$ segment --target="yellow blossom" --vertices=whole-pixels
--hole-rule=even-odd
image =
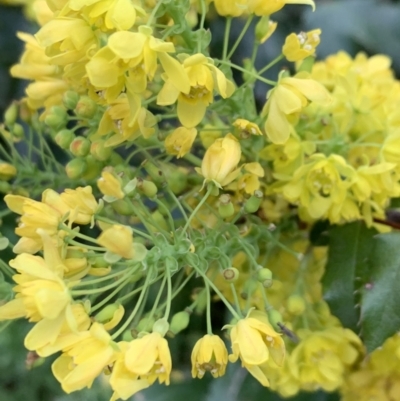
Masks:
[[[308,32],[301,32],[298,34],[293,33],[286,37],[285,43],[282,49],[282,52],[285,56],[287,60],[293,62],[302,60],[307,57],[315,54],[315,50],[320,42],[321,29],[316,29]]]
[[[247,11],[248,5],[249,0],[214,0],[214,3],[217,13],[222,16],[236,17],[240,16]]]
[[[194,128],[179,127],[167,136],[165,140],[165,147],[168,154],[176,155],[179,158],[183,157],[187,153],[189,152],[197,135],[197,130]]]
[[[109,171],[103,171],[100,178],[97,181],[97,185],[99,189],[103,195],[117,199],[122,199],[126,196],[122,190],[122,181],[120,177],[116,175]]]
[[[130,228],[126,226],[118,225],[114,225],[102,232],[102,234],[98,237],[97,241],[100,245],[104,247],[109,251],[113,253],[121,256],[127,259],[130,259],[134,257],[135,251],[134,253],[132,232]]]
[[[254,192],[260,188],[260,183],[259,178],[264,177],[264,170],[261,165],[257,161],[252,163],[247,163],[243,165],[243,169],[247,172],[241,176],[238,180],[237,185],[237,190],[244,190],[248,194],[254,194]]]
[[[197,377],[201,379],[204,375],[206,371],[210,371],[214,378],[216,378],[224,375],[227,363],[228,363],[228,353],[224,343],[221,338],[215,335],[211,335],[207,334],[197,341],[193,349],[191,357],[192,365],[192,376],[193,378]]]
[[[226,185],[233,181],[238,175],[240,171],[237,167],[241,157],[241,148],[237,139],[233,135],[229,134],[226,137],[217,139],[207,150],[202,161],[201,169],[195,169],[199,173],[208,181],[213,181],[217,186],[221,187]]]
[[[203,130],[201,130],[199,135],[202,144],[205,149],[208,149],[215,141],[216,140],[222,136],[222,132],[217,127],[207,124],[206,123]]]
[[[151,384],[157,380],[162,383],[169,385],[172,366],[171,357],[167,341],[157,332],[153,332],[130,342],[125,355],[125,362],[126,368],[132,373],[143,379],[147,380]]]
[[[269,324],[268,319],[265,313],[258,311],[253,311],[249,316],[238,321],[231,329],[230,336],[232,344],[232,354],[228,356],[230,361],[234,362],[240,357],[243,366],[264,386],[269,386],[269,382],[267,378],[260,368],[261,365],[267,362],[270,356],[279,366],[283,364],[285,353],[285,346],[280,334],[276,333],[272,326]]]
[[[91,387],[94,380],[105,368],[113,363],[116,358],[118,348],[102,325],[94,322],[89,331],[84,333],[86,334],[82,339],[71,346],[64,349],[64,353],[52,363],[52,371],[57,380],[61,383],[63,390],[68,394],[74,391],[80,390],[86,387]]]
[[[257,124],[256,124],[244,119],[238,119],[234,121],[232,125],[240,132],[243,138],[246,138],[252,135],[262,135],[262,133],[260,129]]]
[[[249,7],[249,11],[254,14],[258,16],[267,16],[278,11],[283,8],[287,4],[304,4],[312,6],[313,10],[315,9],[315,4],[313,0],[248,0]]]
[[[14,177],[17,173],[17,172],[16,168],[12,165],[8,163],[2,162],[0,162],[0,180],[8,181],[9,180]]]
[[[230,97],[234,91],[234,84],[226,78],[222,71],[215,67],[212,60],[199,53],[186,58],[183,62],[184,74],[189,80],[190,86],[188,91],[182,91],[171,78],[167,72],[167,79],[157,98],[157,104],[164,106],[173,104],[177,101],[177,109],[178,119],[184,127],[191,128],[197,126],[203,119],[208,105],[213,102],[214,96],[214,91],[220,94],[223,99]]]
[[[310,101],[325,104],[329,103],[331,99],[329,92],[321,84],[314,80],[305,77],[304,72],[292,77],[281,78],[275,88],[268,93],[268,99],[261,114],[267,117],[264,128],[267,136],[274,143],[279,144],[283,144],[288,140],[291,130],[291,125],[290,118],[294,118]]]

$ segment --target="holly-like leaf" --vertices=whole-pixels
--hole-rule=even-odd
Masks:
[[[400,330],[400,233],[396,232],[394,233],[383,234],[377,235],[374,239],[374,245],[370,257],[368,277],[369,280],[363,285],[361,309],[361,321],[362,337],[369,352],[381,345],[386,339]]]
[[[324,293],[324,298],[328,303],[333,314],[339,318],[344,327],[350,328],[354,331],[358,331],[357,324],[359,320],[359,309],[355,308],[359,301],[359,295],[355,292],[367,280],[366,276],[367,272],[367,260],[370,253],[373,241],[373,237],[377,232],[373,229],[368,229],[362,221],[340,226],[331,226],[329,233],[329,255],[325,275],[323,279]]]

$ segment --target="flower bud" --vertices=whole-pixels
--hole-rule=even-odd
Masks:
[[[89,140],[83,137],[76,137],[71,143],[69,148],[72,154],[77,157],[82,157],[87,156],[90,150],[90,146],[91,144]]]
[[[295,294],[293,294],[288,298],[287,303],[287,310],[294,315],[301,315],[305,310],[306,306],[304,298],[299,295]]]
[[[104,258],[103,255],[96,255],[98,256],[91,257],[88,262],[89,262],[90,265],[95,268],[106,268],[110,265],[109,264]]]
[[[5,124],[9,127],[13,125],[16,121],[18,117],[18,103],[14,101],[13,101],[9,107],[6,110],[4,114],[4,118]]]
[[[159,210],[155,210],[152,214],[152,219],[157,225],[157,227],[154,227],[154,231],[157,232],[159,231],[158,227],[159,227],[167,231],[168,231],[168,225],[164,217]],[[151,220],[150,223],[151,225]]]
[[[270,20],[269,15],[268,15],[261,17],[257,24],[255,28],[255,35],[258,42],[262,44],[263,43],[273,34],[276,29],[277,25],[277,23]]]
[[[134,209],[131,203],[125,199],[121,199],[111,203],[111,205],[114,211],[119,214],[123,216],[129,216],[134,214]]]
[[[70,147],[71,143],[75,138],[75,134],[71,130],[67,129],[63,129],[56,134],[55,138],[54,138],[56,143],[63,149],[67,149]]]
[[[226,218],[231,217],[234,213],[234,207],[232,203],[228,194],[224,194],[220,196],[219,201],[218,212],[221,217],[225,219]]]
[[[148,160],[146,160],[146,161],[142,163],[142,167],[144,167],[144,168],[149,175],[156,184],[160,184],[165,181],[165,177],[161,169],[159,168],[153,163]]]
[[[76,106],[79,100],[80,96],[77,92],[70,90],[65,92],[62,99],[63,103],[66,108],[71,110],[75,109]]]
[[[68,116],[66,111],[63,107],[59,106],[53,106],[50,111],[45,118],[45,124],[54,129],[55,130],[59,130],[64,127],[65,127],[67,120]]]
[[[82,174],[82,179],[89,181],[93,180],[98,177],[103,167],[102,163],[94,159],[92,155],[89,154],[85,159],[87,163],[87,167],[83,175]]]
[[[233,267],[230,267],[223,270],[222,273],[224,280],[228,282],[234,282],[238,280],[240,274],[238,270],[239,269],[237,269]]]
[[[181,193],[186,189],[188,181],[187,174],[182,171],[178,169],[177,169],[167,175],[167,182],[168,186],[173,193],[177,195]]]
[[[267,288],[271,287],[273,283],[272,276],[272,271],[267,268],[263,268],[257,271],[257,280],[262,283],[265,288]]]
[[[87,163],[84,159],[80,158],[76,158],[67,163],[66,168],[65,166],[67,176],[71,179],[76,179],[81,178],[87,167]]]
[[[103,195],[117,199],[122,199],[126,196],[122,190],[122,182],[121,178],[117,175],[105,169],[101,174],[101,178],[97,180],[97,185],[99,189]]]
[[[0,180],[7,181],[14,177],[17,173],[17,169],[12,165],[8,163],[4,162],[0,162]]]
[[[241,294],[239,295],[243,298],[241,299],[248,299],[256,290],[259,285],[257,281],[251,278],[244,283]]]
[[[24,122],[28,124],[31,123],[32,119],[32,118],[35,114],[35,112],[34,111],[30,109],[26,101],[21,101],[19,104],[19,118]]]
[[[153,182],[145,180],[138,178],[137,181],[137,187],[139,191],[145,195],[150,198],[154,198],[156,195],[158,191],[157,187]]]
[[[308,56],[303,60],[297,69],[297,72],[301,72],[303,71],[311,73],[313,66],[315,62],[315,57],[313,56]]]
[[[97,110],[97,105],[92,99],[87,96],[82,96],[77,103],[77,104],[74,111],[77,116],[83,118],[88,118],[88,119],[92,118],[95,114]]]
[[[11,132],[14,137],[18,139],[20,139],[24,138],[25,134],[25,133],[24,129],[22,125],[18,123],[15,123],[12,128]]]
[[[233,135],[229,134],[226,137],[217,139],[207,150],[202,161],[201,169],[195,169],[208,181],[212,181],[220,188],[228,184],[237,178],[240,171],[237,167],[241,157],[241,148],[237,139]]]
[[[274,309],[272,309],[267,312],[269,323],[273,326],[276,331],[281,331],[280,327],[279,327],[278,323],[282,323],[283,319],[282,320],[282,315],[276,310]]]
[[[168,154],[175,155],[180,158],[189,152],[197,135],[197,130],[194,128],[179,127],[166,137],[164,144]]]
[[[163,336],[165,336],[165,335],[169,329],[169,325],[168,321],[164,318],[160,319],[158,319],[153,325],[152,331],[155,332],[159,333]]]
[[[4,181],[0,181],[0,193],[5,194],[6,194],[10,193],[11,189],[11,185],[7,182]]]
[[[155,322],[155,318],[154,317],[150,319],[150,318],[145,316],[139,321],[136,327],[137,332],[149,332],[152,328]]]
[[[96,314],[94,318],[97,322],[104,323],[112,319],[115,313],[118,309],[119,308],[119,304],[115,303],[111,304],[110,304],[103,308],[100,312]]]
[[[263,194],[262,191],[256,190],[252,196],[248,199],[246,201],[244,205],[244,208],[247,213],[256,213],[259,208],[261,204],[263,198]]]
[[[101,140],[99,140],[92,143],[90,148],[90,152],[93,157],[97,160],[101,161],[105,161],[109,159],[112,153],[112,148],[110,147],[106,147],[105,145],[105,141]]]
[[[190,318],[190,313],[187,311],[182,311],[173,315],[169,328],[169,329],[173,334],[177,334],[187,328],[189,324]]]

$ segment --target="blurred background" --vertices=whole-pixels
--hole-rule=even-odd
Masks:
[[[322,59],[343,49],[353,56],[361,51],[369,55],[385,54],[391,57],[393,70],[399,78],[400,72],[400,0],[315,0],[317,7],[316,12],[311,12],[310,7],[293,5],[287,6],[272,18],[278,22],[278,28],[272,37],[264,45],[257,58],[257,67],[262,68],[278,55],[287,35],[293,32],[307,31],[318,28],[322,28],[321,43],[317,50],[318,59]],[[23,347],[23,339],[29,328],[25,322],[16,322],[9,324],[2,322],[0,326],[0,401],[99,401],[108,400],[111,395],[105,380],[96,382],[92,389],[69,395],[64,394],[50,372],[51,358],[39,366],[29,369],[33,358]],[[238,365],[230,366],[226,375],[218,380],[189,380],[189,365],[184,365],[182,361],[190,359],[190,350],[191,338],[197,335],[196,331],[189,328],[171,342],[171,347],[180,355],[182,364],[173,376],[174,383],[167,389],[158,385],[133,397],[134,401],[165,401],[188,398],[192,401],[215,401],[219,400],[236,401],[277,401],[282,399],[263,388]],[[4,110],[12,100],[23,96],[25,82],[10,78],[8,70],[19,58],[22,51],[22,43],[16,37],[16,31],[36,33],[38,27],[26,18],[26,10],[24,6],[12,5],[12,0],[0,0],[0,123]],[[216,57],[220,56],[225,20],[216,16],[206,22],[213,33],[211,54]],[[243,59],[250,56],[254,37],[251,28],[234,55],[234,62],[240,64]],[[341,398],[338,394],[318,393],[304,394],[289,399],[293,401],[336,401]],[[239,34],[244,24],[239,18],[232,25],[232,44]],[[264,101],[267,87],[260,84],[256,89],[256,96],[260,104]],[[285,66],[285,61],[266,74],[268,78],[275,79],[279,69]],[[10,221],[3,225],[3,230],[13,226],[14,222]],[[10,286],[0,291],[10,291]]]

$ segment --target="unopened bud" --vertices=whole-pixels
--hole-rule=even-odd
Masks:
[[[115,303],[111,304],[110,304],[105,307],[98,313],[94,317],[97,322],[104,323],[110,321],[113,317],[115,313],[118,309],[119,308],[119,304]]]
[[[155,322],[155,319],[153,318],[150,319],[149,317],[143,317],[138,323],[136,327],[137,332],[149,332],[152,328]]]
[[[186,311],[182,311],[173,315],[169,328],[169,329],[173,334],[177,334],[187,328],[189,324],[190,318],[190,313]]]
[[[265,16],[261,17],[257,24],[255,28],[255,34],[256,38],[259,43],[263,43],[273,34],[276,29],[277,25],[277,23],[270,20],[269,16]]]
[[[4,114],[4,118],[5,124],[9,127],[10,127],[16,122],[18,115],[18,105],[15,101],[11,103],[11,104],[6,110]]]
[[[105,161],[109,159],[112,153],[112,148],[110,147],[106,147],[105,145],[105,141],[101,140],[99,140],[92,143],[90,148],[90,152],[92,156],[96,159],[100,161]]]
[[[14,137],[20,139],[21,139],[24,137],[25,133],[24,129],[22,125],[18,123],[15,123],[12,128],[11,132]]]
[[[0,193],[5,194],[6,194],[10,193],[11,189],[11,184],[5,181],[0,181]]]
[[[82,157],[87,156],[90,150],[90,148],[91,144],[89,140],[83,137],[76,137],[71,143],[69,148],[72,154],[77,157]]]
[[[68,115],[66,111],[63,107],[59,106],[53,106],[50,111],[45,118],[45,124],[54,129],[55,130],[59,130],[64,127],[65,127],[67,121]]]
[[[304,298],[299,295],[295,294],[293,294],[288,298],[287,303],[287,310],[294,315],[301,315],[305,310],[306,306]]]
[[[7,181],[14,177],[17,173],[17,169],[11,164],[4,162],[0,162],[0,180]]]
[[[103,255],[96,255],[98,256],[91,257],[88,261],[91,266],[95,268],[106,268],[110,265],[109,264],[104,258]]]
[[[80,96],[77,92],[70,90],[65,92],[62,99],[63,101],[63,103],[66,108],[71,110],[75,109],[76,106],[79,100]]]
[[[92,118],[96,112],[97,110],[97,105],[90,97],[86,96],[82,96],[77,103],[77,104],[74,111],[77,116],[83,118]]]
[[[240,274],[238,270],[239,269],[233,268],[235,267],[231,267],[223,270],[222,273],[224,280],[228,282],[234,282],[238,279]]]
[[[114,211],[123,216],[129,216],[134,214],[134,209],[132,205],[129,201],[124,199],[120,199],[115,201],[111,203],[111,205],[114,210]]]
[[[160,184],[165,181],[165,177],[163,173],[160,168],[159,168],[153,163],[148,160],[147,160],[141,164],[152,179],[156,184]]]
[[[89,181],[93,180],[99,176],[103,167],[103,164],[99,161],[95,160],[92,155],[89,154],[85,159],[87,164],[86,170],[82,176],[82,179]]]
[[[157,227],[155,227],[155,232],[159,231],[158,227],[159,228],[161,228],[167,231],[168,229],[168,225],[164,217],[159,210],[155,210],[152,214],[152,218],[155,223],[156,223]],[[150,223],[151,225],[151,222]]]
[[[272,271],[267,268],[263,268],[257,271],[257,280],[262,283],[265,288],[267,288],[271,287],[273,283],[272,276]]]
[[[57,133],[54,139],[57,144],[63,149],[68,149],[75,138],[75,134],[71,130],[67,129],[63,129]]]
[[[178,169],[177,169],[167,175],[167,182],[168,186],[173,193],[177,195],[181,194],[186,188],[188,183],[188,179],[187,174],[183,172]]]
[[[219,201],[218,212],[221,217],[225,219],[226,218],[231,217],[234,213],[234,207],[228,194],[224,194],[220,196]]]
[[[154,198],[156,195],[158,191],[157,187],[153,182],[145,180],[138,178],[137,181],[137,187],[139,191],[145,195],[150,198]]]
[[[244,207],[245,211],[248,213],[255,213],[259,208],[261,204],[263,198],[263,194],[260,190],[256,190],[252,196],[245,202]]]
[[[311,73],[313,66],[315,62],[315,57],[313,56],[308,56],[303,60],[297,69],[297,72],[303,72],[303,71]]]
[[[282,315],[276,310],[274,309],[272,309],[267,312],[269,323],[273,326],[275,330],[280,331],[280,327],[279,327],[278,323],[282,323],[283,319],[282,320]]]
[[[87,167],[87,163],[84,159],[80,158],[76,158],[67,163],[65,167],[67,176],[72,179],[76,179],[81,178],[85,171]]]
[[[259,286],[257,281],[251,278],[244,283],[242,291],[240,295],[243,299],[248,299],[256,290],[258,286]]]
[[[168,321],[164,318],[160,318],[162,319],[158,319],[153,325],[152,331],[155,332],[159,333],[164,337],[166,333],[167,333],[169,329],[169,325]]]

